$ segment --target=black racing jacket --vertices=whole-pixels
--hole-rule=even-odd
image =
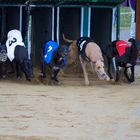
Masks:
[[[132,63],[130,64],[135,65],[136,63],[137,56],[137,52],[134,46],[129,46],[127,42],[120,40],[119,40],[115,42],[115,47],[117,48],[115,48],[117,52],[117,54],[115,56],[116,61],[118,62],[120,66],[124,66],[128,63]],[[116,47],[118,47],[118,43],[120,42],[119,46],[120,45],[122,45],[118,48]],[[119,48],[123,51],[122,52],[120,51],[119,53]],[[127,43],[124,45],[123,47],[123,43]]]
[[[88,37],[80,37],[77,41],[77,43],[78,51],[83,60],[90,61],[88,57],[87,58],[85,50],[88,43],[93,42],[94,42],[93,39],[92,39]]]

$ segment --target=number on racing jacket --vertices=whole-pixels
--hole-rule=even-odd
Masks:
[[[43,61],[47,64],[49,64],[51,61],[53,53],[58,47],[58,44],[54,41],[50,41],[46,43],[45,43],[44,47],[44,51],[43,54],[44,52]]]

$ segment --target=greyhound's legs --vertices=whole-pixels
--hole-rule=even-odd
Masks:
[[[11,74],[15,72],[14,62],[16,61],[14,61],[10,62],[9,59],[8,61],[10,65],[10,71],[7,72],[10,74]]]
[[[46,66],[44,62],[42,60],[41,69],[42,77],[45,78],[46,78]]]
[[[135,66],[133,66],[135,65],[131,66],[131,78],[130,76],[131,82],[133,82],[135,81]]]
[[[7,73],[7,62],[1,62],[0,65],[0,78],[5,78]]]
[[[119,66],[116,62],[116,76],[115,81],[118,82],[120,77],[119,72]]]
[[[4,78],[7,74],[7,62],[8,61],[4,62],[3,66],[4,66],[3,72],[3,76]]]
[[[20,63],[18,62],[16,62],[16,76],[17,78],[21,78],[23,73],[22,72],[21,68],[22,70],[22,68]]]
[[[83,70],[85,82],[85,85],[89,85],[88,72],[87,74],[86,66],[86,62],[82,60],[82,59],[79,55],[80,62]]]
[[[108,66],[107,72],[109,76],[110,79],[113,79],[113,77],[110,71],[111,70],[111,66],[112,58],[107,58]]]
[[[128,74],[128,67],[126,67],[124,71],[124,74],[128,82],[131,82],[129,77]]]
[[[59,82],[59,80],[57,79],[58,71],[59,73],[60,69],[53,69],[52,67],[51,72],[51,79],[57,82]]]
[[[93,67],[93,63],[91,61],[90,63],[92,72],[94,73],[95,72]]]
[[[22,71],[23,72],[24,72],[26,79],[26,80],[31,81],[31,77],[32,79],[34,77],[33,73],[33,69],[31,61],[27,59],[25,59],[20,65],[20,67]]]
[[[0,79],[3,75],[3,63],[0,63]]]
[[[29,74],[27,72],[27,67],[24,63],[20,63],[22,64],[19,64],[20,68],[22,71],[23,72],[24,72],[26,79],[26,80],[30,81],[31,80]]]
[[[129,78],[128,73],[128,67],[125,68],[124,74],[126,78],[128,81],[129,83],[130,81],[130,83],[135,81],[135,75],[134,77],[135,73],[134,74],[135,69],[134,66],[132,66],[130,67],[131,71],[131,76]]]

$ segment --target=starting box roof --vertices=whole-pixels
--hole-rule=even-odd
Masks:
[[[50,5],[54,5],[58,4],[56,5],[63,5],[61,4],[65,5],[65,4],[69,5],[67,4],[72,5],[85,4],[89,5],[87,4],[92,5],[114,5],[114,6],[119,4],[123,2],[124,2],[124,0],[0,0],[0,4],[17,4],[21,5],[19,4],[24,4],[28,1],[32,4],[39,5],[39,4]]]

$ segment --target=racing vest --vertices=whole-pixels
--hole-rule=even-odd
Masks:
[[[58,44],[54,41],[48,41],[50,42],[46,42],[44,46],[44,50],[43,54],[44,52],[43,61],[47,64],[49,64],[51,61],[53,53],[58,47]]]
[[[77,40],[77,44],[78,50],[80,54],[83,59],[83,60],[90,61],[88,57],[86,55],[85,49],[87,44],[90,42],[94,42],[91,38],[87,37],[81,37]]]
[[[127,48],[131,48],[131,46],[129,46],[129,45],[126,41],[120,40],[116,42],[116,49],[119,55],[120,56],[124,55],[126,51]]]

